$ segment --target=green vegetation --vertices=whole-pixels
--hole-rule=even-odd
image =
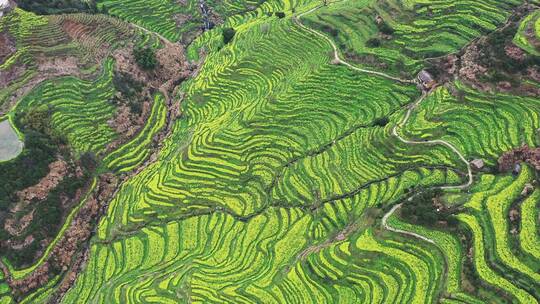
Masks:
[[[13,196],[15,192],[35,184],[48,173],[48,166],[55,158],[55,154],[58,152],[54,142],[47,135],[31,130],[25,131],[25,147],[20,155],[13,160],[0,163],[0,178],[2,181],[2,187],[0,187],[0,209],[7,210],[14,200]]]
[[[441,214],[434,209],[434,196],[444,205],[448,201],[477,201],[479,195],[456,191],[422,191],[441,185],[461,185],[465,166],[451,150],[442,145],[412,146],[399,142],[391,134],[392,127],[403,118],[404,107],[420,97],[417,88],[330,64],[331,46],[323,39],[301,28],[287,16],[269,17],[266,13],[259,19],[231,18],[223,28],[210,31],[196,40],[188,52],[194,53],[203,45],[209,53],[199,75],[181,87],[188,94],[182,109],[186,118],[178,121],[155,162],[123,185],[100,223],[92,243],[89,263],[63,302],[92,301],[107,303],[158,301],[245,302],[308,303],[414,303],[463,301],[468,303],[503,302],[510,298],[535,303],[533,266],[537,263],[529,254],[512,259],[501,242],[512,243],[500,235],[510,229],[499,222],[497,232],[479,231],[467,219],[472,213],[454,209]],[[445,139],[470,158],[481,157],[492,167],[500,154],[524,142],[534,145],[538,119],[535,98],[482,94],[457,82],[453,85],[465,93],[461,102],[442,87],[418,106],[402,132],[407,139]],[[441,53],[456,50],[472,38],[503,23],[510,3],[488,2],[480,8],[461,3],[451,12],[452,3],[441,2],[442,11],[432,10],[442,18],[449,13],[459,16],[452,42],[438,41]],[[406,201],[402,211],[403,221],[393,216],[388,224],[434,239],[433,243],[407,240],[408,235],[383,232],[374,228],[385,209],[416,192],[421,193],[411,202]],[[403,44],[403,48],[425,48],[408,59],[412,68],[432,51],[427,45],[447,28],[442,24],[420,44]],[[372,29],[405,41],[405,27],[385,14],[383,24]],[[282,6],[267,2],[260,9],[281,12],[288,8],[311,7],[310,3],[288,2]],[[483,212],[481,225],[501,220],[501,212],[507,212],[507,206]],[[346,6],[337,2],[313,12],[313,17]],[[474,187],[473,193],[502,188],[485,182]],[[235,28],[234,39],[223,40],[225,28]],[[462,16],[465,9],[487,10],[471,20],[472,11]],[[420,15],[426,8],[423,4],[411,5]],[[466,257],[471,244],[475,253],[472,261]],[[516,181],[517,190],[531,174]],[[353,7],[365,6],[368,1],[355,1]],[[494,233],[503,240],[496,244],[486,239],[494,240]],[[511,183],[513,177],[504,177],[500,182]],[[360,8],[354,18],[367,15]],[[441,232],[441,221],[451,228]],[[434,24],[415,24],[426,29]],[[379,47],[390,49],[387,40]],[[481,31],[471,30],[481,23]],[[492,254],[485,259],[481,251]],[[506,204],[515,200],[509,196]]]
[[[27,11],[30,11],[40,15],[45,14],[50,14],[73,13],[80,12],[93,13],[97,13],[97,7],[94,0],[18,0],[17,2],[18,6]]]
[[[533,55],[540,56],[540,11],[535,11],[529,15],[522,21],[516,34],[513,41],[515,44],[524,50]]]
[[[228,44],[234,37],[236,32],[235,31],[233,28],[224,28],[223,31],[223,40],[224,44]]]
[[[168,42],[185,42],[190,62],[201,62],[194,75],[169,92],[149,87],[124,69],[116,69],[110,52],[91,73],[45,80],[18,101],[10,113],[19,123],[27,141],[38,135],[16,160],[1,165],[17,165],[30,153],[38,155],[40,164],[22,175],[27,185],[47,173],[46,166],[62,152],[49,144],[56,141],[71,149],[85,173],[81,179],[66,178],[36,210],[43,215],[34,225],[52,227],[50,231],[37,231],[34,236],[53,240],[31,264],[29,253],[0,252],[14,280],[30,278],[45,261],[91,195],[87,191],[69,210],[59,209],[60,195],[84,187],[94,190],[103,214],[89,243],[77,278],[61,298],[56,298],[65,274],[54,268],[47,281],[15,301],[35,302],[88,303],[534,303],[540,302],[539,171],[524,163],[516,175],[497,171],[500,155],[523,145],[540,146],[540,100],[537,96],[474,88],[455,78],[423,94],[412,79],[421,68],[439,71],[425,59],[457,52],[469,42],[484,35],[486,57],[480,63],[507,76],[536,64],[529,27],[537,19],[532,12],[517,29],[515,22],[499,31],[522,1],[514,0],[459,1],[393,0],[362,0],[327,2],[318,0],[218,1],[187,1],[97,0],[98,9],[137,26],[123,28],[133,38],[132,50],[140,67],[149,71],[157,65],[155,51]],[[5,63],[3,69],[27,61],[31,68],[36,55],[30,49],[34,34],[49,31],[56,52],[74,55],[94,49],[76,42],[55,44],[62,36],[54,30],[64,16],[40,17],[20,10],[0,21],[26,49]],[[136,114],[147,113],[144,126],[128,139],[110,127],[119,104]],[[512,40],[529,53],[524,65],[515,67],[504,49]],[[113,22],[108,17],[79,14],[76,18]],[[482,159],[486,166],[469,173],[473,159]],[[119,180],[119,188],[105,187],[112,175]],[[16,167],[7,167],[0,180],[10,178]],[[11,85],[0,93],[8,101]],[[22,188],[14,181],[6,193]],[[146,97],[154,98],[149,112],[146,108]],[[489,72],[490,82],[503,79]],[[0,302],[4,293],[0,278]],[[106,190],[114,194],[109,201]]]
[[[100,77],[93,81],[88,81],[72,77],[65,77],[45,82],[22,99],[16,107],[16,111],[21,112],[35,107],[46,106],[51,112],[51,126],[56,132],[65,136],[71,147],[78,153],[89,151],[96,153],[103,152],[107,144],[116,137],[115,131],[109,126],[108,121],[113,117],[115,108],[109,101],[114,93],[114,87],[112,81],[114,60],[107,60]]]
[[[147,47],[145,48],[137,48],[133,50],[133,53],[136,61],[139,66],[140,67],[145,70],[152,70],[156,67],[158,63],[156,57],[155,50],[151,48]]]
[[[4,181],[1,190],[0,204],[3,210],[0,217],[0,242],[24,240],[27,236],[32,236],[33,242],[19,250],[0,246],[0,254],[9,260],[16,268],[29,264],[34,260],[36,252],[40,249],[40,242],[48,238],[53,238],[58,231],[64,208],[62,201],[66,201],[76,196],[76,192],[84,187],[89,178],[89,171],[82,170],[82,177],[68,176],[63,177],[57,186],[49,192],[46,198],[41,200],[36,198],[31,200],[30,204],[20,206],[21,199],[18,192],[36,184],[49,173],[49,165],[58,158],[69,160],[70,156],[65,146],[67,140],[52,128],[52,113],[46,108],[31,108],[28,112],[16,114],[15,121],[18,127],[24,135],[25,145],[22,154],[13,160],[0,163],[1,174],[0,179]],[[13,214],[16,218],[28,213],[39,214],[21,232],[15,235],[9,234],[5,224],[9,214]]]
[[[346,57],[360,65],[389,71],[396,75],[405,74],[411,77],[419,70],[424,58],[440,56],[457,51],[473,38],[492,31],[509,17],[511,9],[521,2],[516,0],[489,0],[480,5],[475,1],[405,1],[386,0],[382,1],[361,0],[339,2],[323,7],[312,14],[306,16],[306,23],[326,34],[334,40]]]
[[[152,110],[145,126],[131,141],[125,144],[105,157],[103,161],[103,166],[112,171],[121,173],[129,171],[137,167],[148,158],[150,145],[152,145],[152,139],[165,125],[167,113],[164,98],[161,94],[157,94],[154,99]]]
[[[156,32],[173,41],[191,42],[201,30],[204,18],[199,8],[200,4],[198,0],[187,0],[180,4],[176,1],[148,0],[96,0],[98,9],[120,18],[126,21],[134,23],[147,29]],[[235,14],[241,12],[252,10],[262,3],[264,0],[213,0],[209,1],[205,1],[210,8],[220,16],[224,18]]]
[[[540,126],[540,100],[536,98],[502,94],[486,94],[471,89],[460,83],[455,83],[455,88],[464,93],[462,102],[452,95],[448,89],[441,87],[425,101],[415,113],[404,130],[407,138],[426,139],[440,139],[447,140],[458,148],[469,159],[482,158],[490,165],[495,166],[498,157],[504,152],[520,146],[524,143],[532,147],[538,144],[536,131]],[[474,126],[483,126],[479,128]]]

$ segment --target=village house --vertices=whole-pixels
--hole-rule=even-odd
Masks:
[[[485,164],[485,162],[481,159],[476,159],[472,161],[471,162],[470,164],[472,165],[473,169],[478,170],[482,170],[484,168]]]
[[[429,72],[425,70],[421,70],[418,75],[417,78],[419,82],[422,86],[424,90],[429,90],[433,88],[436,84],[436,82],[433,77]]]

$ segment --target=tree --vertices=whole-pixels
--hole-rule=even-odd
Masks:
[[[80,160],[81,166],[88,171],[93,171],[97,168],[98,162],[96,155],[92,152],[85,152],[81,155]]]
[[[232,28],[228,27],[230,28],[224,28],[222,33],[223,35],[223,40],[224,44],[228,44],[234,37],[236,33],[236,31]]]
[[[387,35],[391,35],[394,33],[394,29],[388,24],[383,20],[382,22],[381,22],[377,25],[380,32]]]
[[[18,0],[17,5],[24,10],[31,11],[37,14],[44,15],[82,12],[87,13],[99,13],[95,0]]]
[[[380,117],[374,120],[373,124],[375,125],[373,126],[385,127],[389,122],[389,121],[388,117],[384,116],[385,117]]]
[[[137,63],[142,69],[147,70],[153,70],[157,65],[157,61],[155,52],[152,48],[146,47],[148,48],[135,48],[133,52],[135,59]]]
[[[381,45],[381,41],[377,38],[370,38],[370,39],[366,41],[366,46],[372,48],[379,47]]]

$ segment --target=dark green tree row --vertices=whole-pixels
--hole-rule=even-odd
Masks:
[[[81,0],[18,0],[17,2],[18,6],[25,10],[34,12],[34,13],[42,15],[54,14],[71,13],[83,12],[90,13],[98,13],[97,5],[94,0],[85,1]]]

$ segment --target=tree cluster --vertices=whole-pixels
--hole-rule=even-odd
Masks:
[[[156,68],[158,63],[157,61],[156,54],[154,49],[149,47],[138,47],[133,50],[134,57],[138,65],[138,66],[144,70],[152,70]]]
[[[525,53],[522,59],[513,58],[506,53],[506,46],[513,45],[513,39],[516,34],[519,27],[519,22],[515,22],[506,27],[501,30],[494,32],[488,36],[485,42],[478,45],[480,52],[484,55],[480,57],[480,64],[488,69],[488,73],[482,77],[482,80],[488,82],[495,82],[508,81],[512,86],[516,87],[520,85],[520,78],[515,76],[525,72],[529,67],[540,66],[540,57]]]
[[[405,202],[401,208],[401,216],[410,223],[426,226],[435,226],[440,221],[444,221],[453,226],[457,225],[457,220],[446,210],[438,210],[437,206],[434,205],[435,200],[439,198],[441,194],[441,190],[437,189],[432,189],[430,190],[426,190],[414,196],[412,200]]]
[[[115,88],[122,96],[115,96],[114,101],[118,103],[126,103],[130,108],[131,112],[140,115],[142,112],[142,105],[145,97],[143,93],[144,85],[139,81],[133,78],[130,74],[122,72],[115,71],[113,78],[113,84]]]
[[[49,165],[61,155],[69,164],[70,154],[61,148],[66,145],[67,140],[53,129],[51,122],[51,109],[44,107],[30,109],[26,112],[17,113],[15,117],[15,125],[24,135],[24,148],[20,155],[12,160],[0,163],[0,178],[2,182],[0,188],[0,241],[13,240],[20,242],[30,235],[34,236],[34,241],[20,250],[0,246],[0,254],[5,256],[18,268],[32,263],[40,246],[41,241],[47,238],[53,238],[61,225],[64,212],[63,203],[67,197],[69,202],[75,198],[77,190],[83,188],[91,178],[92,172],[97,166],[97,160],[90,153],[84,153],[81,159],[81,163],[83,171],[83,177],[78,177],[73,174],[66,175],[59,184],[49,192],[47,198],[41,201],[32,201],[27,208],[35,208],[33,220],[20,236],[11,236],[4,228],[4,223],[12,206],[18,202],[19,198],[16,193],[39,183],[49,172]],[[28,213],[32,209],[22,210],[22,214]]]
[[[224,44],[228,44],[234,37],[236,33],[236,32],[233,28],[227,27],[229,28],[224,28],[222,33],[223,37],[223,40]]]
[[[94,0],[85,1],[83,0],[18,0],[17,2],[18,6],[25,10],[33,12],[37,14],[44,15],[54,14],[75,13],[85,12],[86,13],[97,13],[99,12],[96,4]]]

